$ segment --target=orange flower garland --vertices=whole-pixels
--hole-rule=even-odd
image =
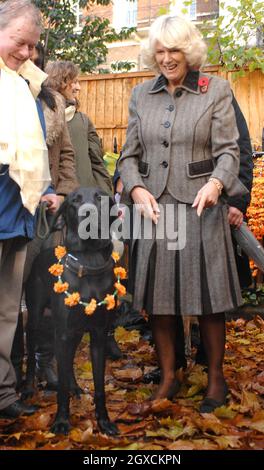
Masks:
[[[264,236],[264,157],[259,157],[254,161],[253,178],[253,185],[251,195],[251,202],[247,212],[248,221],[248,225],[251,230],[255,236],[258,240],[262,241]],[[257,277],[258,270],[253,261],[250,261],[250,265],[252,272],[253,277]]]
[[[119,297],[123,297],[126,293],[126,288],[120,283],[120,279],[126,279],[127,273],[125,269],[121,267],[114,267],[114,273],[117,279],[114,285],[115,289],[114,294],[107,294],[103,300],[98,302],[93,297],[88,303],[81,300],[80,292],[69,292],[69,283],[63,282],[61,277],[65,268],[61,263],[62,258],[67,254],[66,248],[62,246],[57,246],[55,249],[55,255],[58,260],[58,263],[54,264],[49,268],[49,272],[54,276],[58,277],[58,281],[54,283],[54,287],[53,288],[56,293],[60,294],[62,293],[66,295],[64,302],[68,307],[73,307],[77,305],[84,305],[84,313],[87,315],[92,315],[98,306],[105,305],[107,310],[111,310],[115,308],[115,306],[119,304]],[[117,252],[112,252],[112,257],[116,265],[120,258]]]

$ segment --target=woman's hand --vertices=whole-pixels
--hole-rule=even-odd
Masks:
[[[196,196],[192,206],[193,208],[197,208],[197,214],[199,217],[202,213],[203,209],[217,204],[219,196],[219,191],[217,187],[214,182],[210,181],[204,185],[198,192]]]
[[[131,196],[137,208],[141,213],[144,217],[152,219],[152,221],[156,224],[157,224],[160,213],[159,209],[158,204],[153,196],[150,192],[145,189],[141,187],[135,187],[131,192]]]

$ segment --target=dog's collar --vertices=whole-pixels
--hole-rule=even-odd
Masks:
[[[119,253],[112,251],[111,257],[115,265],[113,272],[117,280],[113,285],[114,291],[112,294],[106,294],[104,299],[98,301],[94,297],[87,301],[82,300],[80,293],[77,291],[73,292],[69,292],[70,286],[68,282],[63,282],[62,275],[66,266],[65,261],[62,265],[62,260],[67,258],[72,260],[78,263],[78,259],[72,256],[68,258],[66,247],[60,246],[55,247],[55,257],[57,258],[58,262],[49,267],[49,273],[57,277],[57,282],[54,283],[53,290],[58,294],[64,293],[65,297],[64,302],[68,307],[74,307],[78,305],[82,305],[84,309],[84,313],[87,315],[92,315],[98,307],[105,305],[107,310],[111,310],[115,308],[116,304],[119,302],[119,298],[124,296],[126,293],[126,288],[120,282],[121,279],[126,279],[127,273],[125,269],[116,265],[120,258]],[[89,268],[87,272],[92,272],[93,274],[97,274],[103,270],[104,272],[110,261],[112,265],[111,259],[109,260],[104,265],[97,268]]]
[[[86,265],[81,264],[77,258],[71,254],[69,253],[66,257],[65,259],[64,266],[72,272],[74,272],[80,278],[90,275],[98,274],[98,275],[102,274],[105,270],[110,269],[112,268],[114,263],[112,257],[111,257],[102,265],[98,267],[93,267]]]

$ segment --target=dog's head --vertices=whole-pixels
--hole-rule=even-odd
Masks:
[[[103,248],[111,243],[111,238],[110,231],[111,225],[115,219],[111,214],[111,210],[115,203],[113,199],[104,191],[99,188],[92,188],[80,188],[67,196],[56,215],[55,222],[61,217],[62,225],[66,225],[66,237],[65,244],[68,249],[79,251],[92,250],[98,250]]]

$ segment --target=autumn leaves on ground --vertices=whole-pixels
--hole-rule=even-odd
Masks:
[[[86,392],[80,400],[73,398],[71,404],[71,417],[72,429],[69,436],[59,436],[52,434],[49,430],[56,408],[56,397],[54,393],[39,391],[32,401],[40,405],[39,411],[31,417],[21,417],[14,421],[0,420],[0,450],[33,449],[49,450],[76,449],[88,450],[119,449],[139,450],[232,449],[264,449],[264,319],[257,317],[247,322],[241,319],[227,323],[227,343],[225,361],[225,373],[230,391],[228,404],[216,410],[214,414],[199,414],[198,409],[206,385],[207,377],[202,367],[193,364],[190,359],[187,371],[179,371],[179,378],[182,383],[181,389],[172,402],[167,400],[148,401],[155,385],[145,385],[142,381],[142,375],[156,366],[155,354],[151,345],[146,341],[142,340],[137,330],[128,331],[121,327],[116,330],[116,338],[123,352],[123,358],[118,361],[107,361],[106,382],[107,406],[111,419],[117,423],[120,433],[118,439],[99,434],[94,415],[91,364],[87,356],[89,338],[86,334],[76,357],[76,371],[79,384]]]

